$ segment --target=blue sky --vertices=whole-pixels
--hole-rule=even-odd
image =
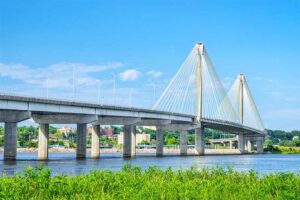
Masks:
[[[236,1],[110,1],[73,1],[69,0],[55,1],[26,1],[1,0],[0,8],[0,92],[23,94],[46,97],[48,89],[49,98],[73,99],[72,79],[74,67],[76,80],[75,99],[84,101],[112,103],[112,92],[114,76],[116,77],[117,104],[128,106],[150,107],[159,96],[166,85],[197,41],[204,42],[216,69],[226,88],[230,85],[239,73],[243,72],[246,76],[263,119],[267,128],[290,130],[300,128],[300,2],[295,0]]]

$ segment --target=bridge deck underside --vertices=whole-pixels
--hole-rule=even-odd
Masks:
[[[238,124],[234,124],[225,122],[210,120],[202,120],[202,125],[206,128],[208,128],[223,131],[230,133],[237,134],[242,134],[246,136],[264,136],[267,134],[263,131],[256,130],[248,127],[246,127]]]

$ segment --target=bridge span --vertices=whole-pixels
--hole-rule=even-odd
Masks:
[[[156,126],[156,156],[163,156],[164,130],[175,130],[180,131],[180,155],[187,155],[187,130],[195,130],[195,155],[205,155],[204,129],[209,128],[229,132],[238,135],[238,148],[241,153],[245,153],[245,144],[256,143],[258,153],[263,153],[263,142],[266,132],[248,85],[244,75],[239,75],[230,90],[226,92],[202,43],[198,43],[192,50],[152,109],[131,108],[80,102],[56,100],[0,94],[0,122],[5,122],[4,151],[4,160],[12,160],[16,158],[17,136],[17,123],[30,118],[39,125],[38,148],[38,159],[48,159],[49,124],[77,124],[77,158],[86,158],[87,124],[92,124],[92,139],[91,158],[99,158],[100,125],[123,125],[124,134],[123,157],[135,157],[135,144],[136,126]]]
[[[195,116],[184,114],[146,109],[132,108],[102,105],[88,103],[54,100],[28,97],[5,95],[0,95],[0,122],[4,122],[5,126],[4,160],[12,160],[16,158],[17,138],[17,123],[29,119],[31,119],[39,125],[38,148],[38,159],[44,160],[48,158],[48,146],[49,124],[77,124],[77,132],[78,136],[77,147],[77,158],[85,158],[86,154],[86,134],[87,124],[92,124],[92,139],[91,154],[92,158],[99,158],[100,154],[99,148],[100,132],[100,125],[120,125],[124,126],[124,145],[123,153],[124,157],[135,157],[135,130],[136,126],[157,126],[157,145],[156,152],[157,156],[163,156],[163,132],[166,130],[176,130],[180,131],[180,151],[181,155],[187,155],[187,131],[192,129],[205,128],[211,128],[226,131],[239,135],[239,143],[244,143],[238,147],[241,153],[245,152],[246,136],[250,141],[258,142],[259,152],[262,153],[262,142],[265,132],[257,130],[235,123],[217,120],[202,119],[200,124],[195,121]],[[195,144],[196,154],[200,155],[204,155],[204,136]]]

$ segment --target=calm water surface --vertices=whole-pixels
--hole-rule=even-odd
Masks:
[[[277,172],[285,172],[289,171],[296,172],[300,172],[300,155],[277,155],[273,154],[255,155],[209,155],[201,157],[193,156],[181,157],[177,155],[167,155],[164,157],[157,158],[154,154],[138,154],[136,158],[132,159],[123,159],[121,154],[101,154],[101,159],[97,160],[94,160],[88,157],[86,160],[75,160],[75,153],[49,153],[49,161],[36,161],[37,153],[18,153],[17,160],[18,161],[10,162],[3,161],[3,152],[0,156],[0,175],[5,174],[11,175],[24,169],[24,166],[32,166],[43,165],[51,169],[53,174],[75,174],[88,173],[90,170],[101,169],[120,170],[125,164],[130,164],[144,168],[148,168],[150,166],[156,166],[164,168],[171,167],[175,169],[183,168],[185,169],[195,165],[198,168],[203,168],[207,167],[209,168],[218,166],[225,167],[231,167],[236,170],[242,171],[246,171],[253,169],[262,174]]]

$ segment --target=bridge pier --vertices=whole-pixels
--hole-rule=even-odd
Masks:
[[[77,125],[77,145],[76,158],[78,159],[82,159],[86,158],[86,149],[87,133],[87,124],[85,123],[80,123],[78,124]]]
[[[124,158],[128,158],[135,157],[136,155],[136,126],[132,125],[124,125],[124,135],[123,152],[123,156]]]
[[[229,148],[232,149],[233,149],[233,141],[229,141]]]
[[[264,151],[263,146],[263,141],[264,139],[263,138],[259,138],[256,142],[257,146],[257,153],[259,154],[263,154]]]
[[[4,143],[4,160],[14,160],[16,159],[17,147],[17,123],[15,122],[5,122],[5,126]]]
[[[240,153],[244,153],[245,152],[245,148],[244,135],[245,134],[241,133],[238,135],[238,148],[240,152]]]
[[[4,160],[14,160],[16,159],[17,151],[17,123],[24,120],[29,119],[31,115],[31,113],[27,111],[14,111],[8,110],[6,111],[0,111],[0,122],[4,122]]]
[[[252,153],[253,147],[252,143],[250,139],[247,139],[247,150],[250,154],[251,151]]]
[[[38,160],[44,160],[48,159],[48,147],[49,129],[49,124],[39,124],[39,128],[38,143]]]
[[[205,153],[205,142],[204,137],[205,139],[204,132],[204,128],[202,125],[200,128],[196,128],[195,131],[195,147],[196,155],[204,155]]]
[[[164,132],[162,128],[163,127],[157,127],[156,130],[157,128],[156,135],[156,155],[157,157],[161,157],[163,156],[164,140]]]
[[[187,154],[188,146],[188,142],[187,131],[181,131],[180,134],[180,155],[182,156],[186,156]]]
[[[91,158],[96,159],[100,158],[100,150],[99,146],[100,144],[100,125],[92,125],[92,131],[91,148]]]

